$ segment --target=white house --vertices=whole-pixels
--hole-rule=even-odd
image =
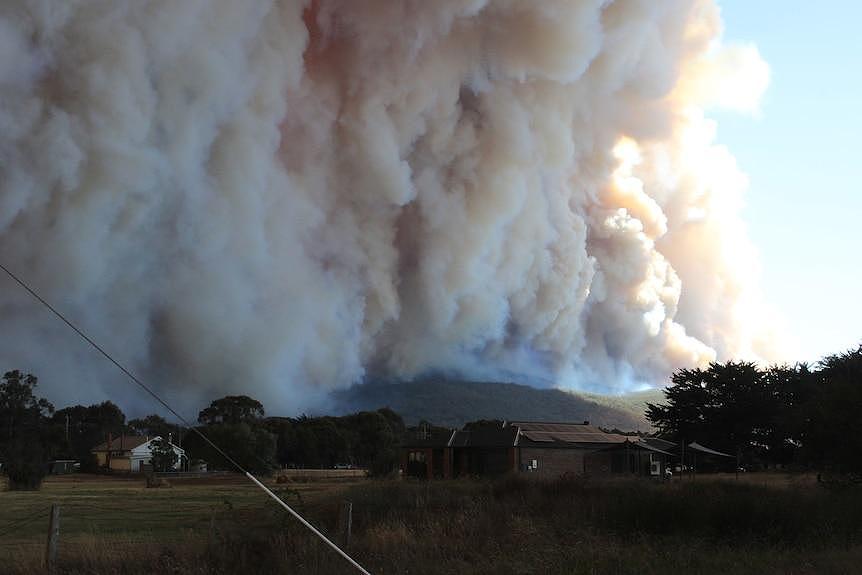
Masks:
[[[105,442],[92,449],[97,458],[99,466],[116,471],[125,472],[140,472],[152,470],[152,442],[162,437],[132,436],[123,435],[112,440],[110,446]],[[174,470],[181,470],[186,460],[185,450],[170,442],[168,443],[177,455],[177,461],[174,466]]]

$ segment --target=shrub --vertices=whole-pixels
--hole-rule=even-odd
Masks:
[[[40,488],[43,479],[47,472],[47,467],[42,447],[39,441],[27,441],[27,436],[19,435],[7,444],[6,452],[7,456],[5,467],[8,478],[8,490],[35,490]]]

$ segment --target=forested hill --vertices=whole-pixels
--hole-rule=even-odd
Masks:
[[[524,385],[504,383],[451,381],[421,381],[383,384],[379,383],[358,385],[332,394],[334,414],[345,414],[361,410],[371,410],[388,406],[403,417],[406,423],[414,424],[423,419],[440,426],[459,427],[466,422],[481,419],[495,419],[574,422],[589,420],[593,425],[624,430],[648,430],[649,426],[644,417],[645,402],[661,400],[661,394],[656,391],[620,396],[581,395],[554,389],[539,389]]]

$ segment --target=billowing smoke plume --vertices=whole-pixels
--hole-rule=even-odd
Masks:
[[[721,46],[719,13],[711,0],[8,0],[0,6],[0,258],[121,358],[175,398],[197,399],[241,391],[290,409],[306,406],[314,394],[372,377],[408,378],[434,371],[469,377],[513,378],[609,391],[660,380],[673,369],[719,358],[767,354],[755,288],[757,270],[739,213],[746,182],[727,151],[713,144],[714,126],[703,114],[712,105],[753,109],[769,72],[752,46]],[[9,281],[0,282],[0,362],[37,372],[51,393],[73,402],[132,394],[116,372]]]

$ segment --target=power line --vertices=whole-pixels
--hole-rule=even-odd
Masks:
[[[213,442],[201,431],[189,423],[187,419],[175,410],[152,389],[126,368],[43,298],[21,279],[0,262],[0,268],[20,286],[95,349],[130,379],[214,449],[238,470],[245,475],[275,501],[297,519],[334,550],[365,575],[371,574],[333,542],[313,526],[231,457]]]

